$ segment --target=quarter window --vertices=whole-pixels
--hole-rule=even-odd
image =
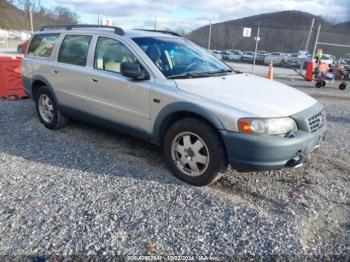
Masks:
[[[105,37],[99,37],[97,42],[95,55],[94,62],[94,68],[102,70],[120,73],[120,69],[121,63],[125,62],[136,63],[140,64],[135,56],[124,44],[117,40]]]
[[[85,35],[67,35],[64,39],[60,48],[59,54],[58,57],[58,62],[81,66],[86,66],[86,64],[88,53],[89,47],[92,37],[93,36]]]
[[[28,49],[28,55],[32,56],[43,57],[50,57],[54,47],[60,35],[61,34],[39,34],[34,36],[32,40]]]

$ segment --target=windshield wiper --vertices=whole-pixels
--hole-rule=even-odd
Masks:
[[[188,72],[184,73],[173,75],[166,77],[169,79],[183,78],[187,78],[204,77],[208,77],[209,75],[209,74],[205,72],[206,73],[191,72]]]
[[[233,71],[229,69],[220,69],[222,70],[214,71],[206,72],[205,74],[215,75],[218,74],[228,73],[232,73]]]
[[[227,73],[232,73],[233,71],[229,69],[223,69],[221,70],[216,71],[202,72],[189,72],[173,75],[167,77],[168,79],[183,78],[187,78],[204,77],[208,77],[212,75],[215,75]]]

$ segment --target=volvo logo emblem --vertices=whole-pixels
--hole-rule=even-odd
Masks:
[[[322,112],[319,117],[319,122],[318,126],[321,127],[322,127],[325,121],[325,114],[326,113]]]

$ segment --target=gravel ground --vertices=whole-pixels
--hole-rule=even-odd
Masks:
[[[237,255],[319,256],[350,255],[350,93],[327,89],[320,90],[303,88],[326,104],[329,123],[329,133],[323,146],[313,154],[308,163],[301,168],[259,173],[239,173],[229,170],[221,180],[210,186],[201,188],[190,186],[175,179],[167,169],[159,149],[144,142],[90,125],[75,121],[64,129],[56,131],[47,130],[38,122],[32,100],[12,101],[0,100],[0,255],[62,256],[81,255],[205,255],[210,256]]]

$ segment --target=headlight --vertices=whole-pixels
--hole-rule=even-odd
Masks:
[[[283,118],[272,118],[268,119],[264,118],[243,118],[238,120],[238,128],[240,132],[245,134],[266,135],[280,135],[289,133],[297,130],[297,126],[295,121],[292,118],[287,117]]]

